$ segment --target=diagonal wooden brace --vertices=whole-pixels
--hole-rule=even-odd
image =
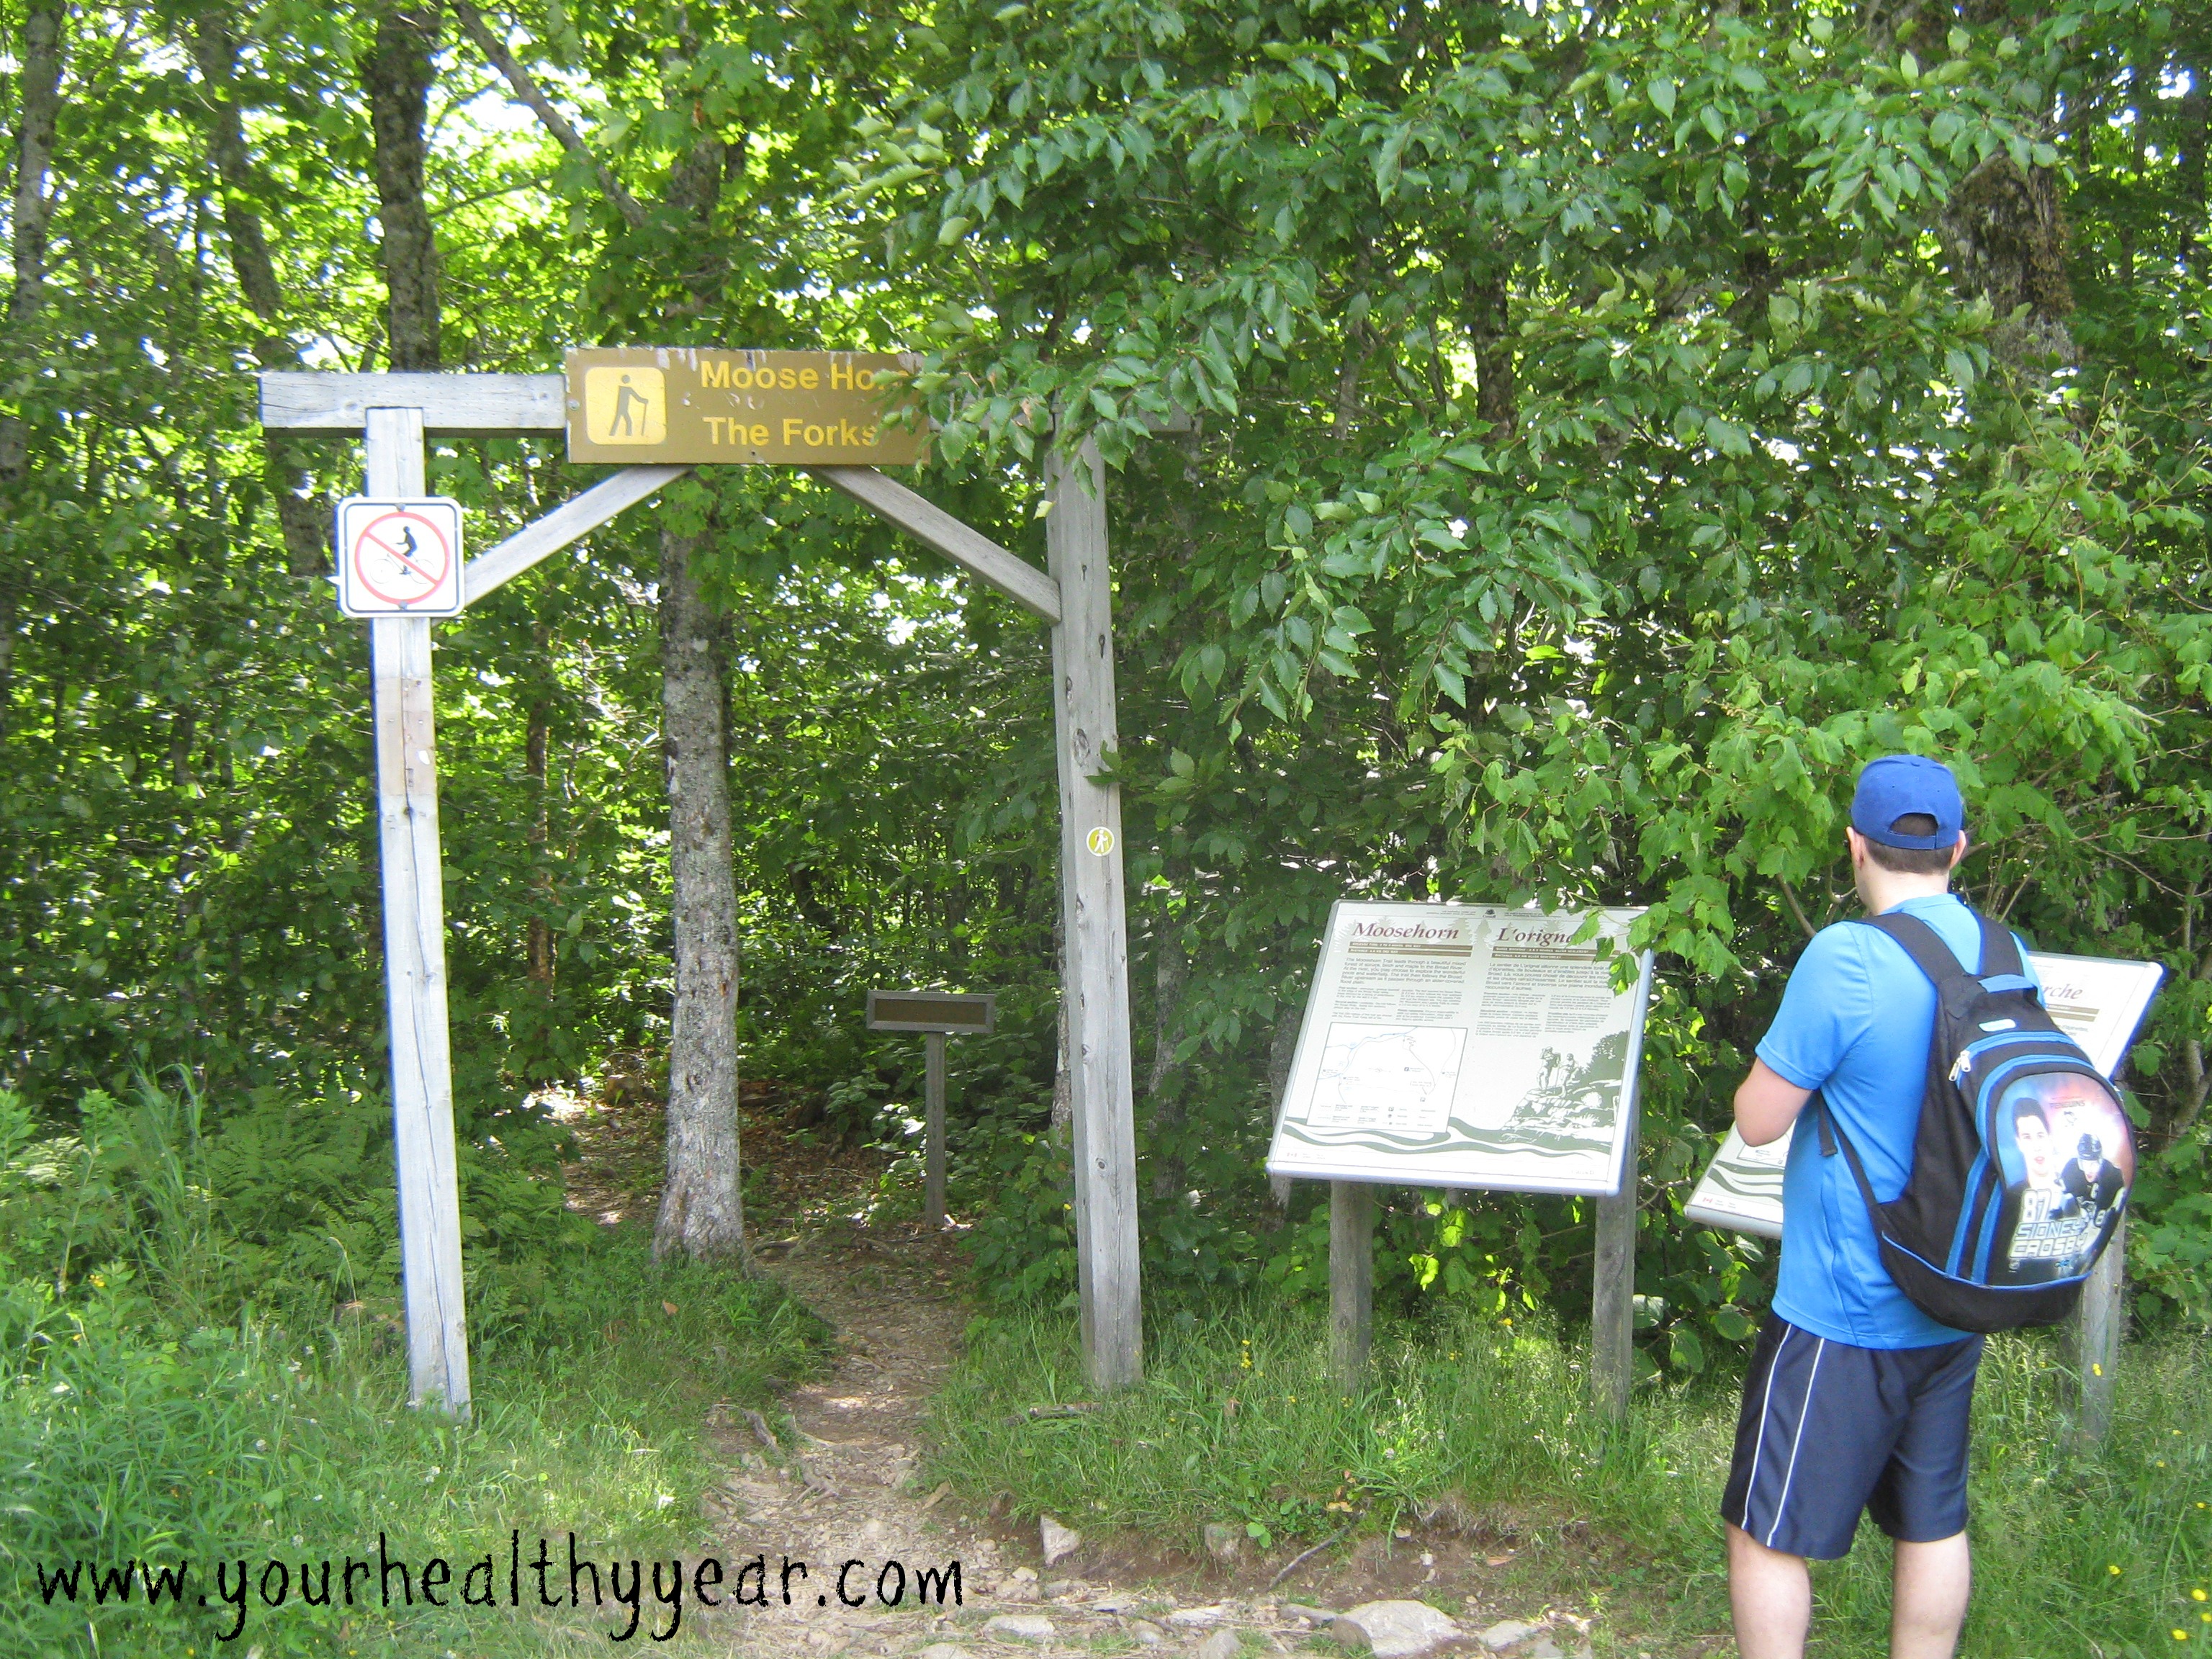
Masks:
[[[605,479],[465,564],[463,573],[463,603],[471,604],[691,470],[688,465],[633,466]]]
[[[849,495],[959,566],[979,580],[1048,623],[1061,621],[1061,595],[1058,581],[876,469],[864,466],[819,465],[805,468],[811,475]]]

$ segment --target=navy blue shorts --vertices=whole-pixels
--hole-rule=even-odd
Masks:
[[[1970,1406],[1983,1338],[1900,1351],[1869,1349],[1821,1338],[1771,1316],[1759,1332],[1749,1371],[1722,1510],[1724,1518],[1769,1548],[1802,1557],[1832,1560],[1848,1554],[1863,1510],[1895,1540],[1929,1543],[1958,1534],[1966,1528],[1966,1473]]]

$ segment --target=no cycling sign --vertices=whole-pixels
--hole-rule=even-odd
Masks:
[[[455,617],[463,609],[461,507],[453,498],[349,497],[339,503],[336,529],[341,611],[355,617]]]

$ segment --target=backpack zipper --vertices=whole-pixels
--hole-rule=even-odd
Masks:
[[[1949,1072],[1948,1080],[1956,1086],[1966,1073],[1972,1069],[1977,1054],[1998,1047],[2026,1042],[2056,1040],[2071,1042],[2063,1031],[2052,1032],[2023,1030],[1984,1038],[1975,1042],[1961,1050]]]

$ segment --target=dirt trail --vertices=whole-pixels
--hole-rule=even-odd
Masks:
[[[763,1562],[767,1605],[692,1611],[702,1650],[773,1658],[875,1655],[957,1659],[1150,1651],[1210,1659],[1291,1652],[1328,1626],[1328,1612],[1379,1599],[1411,1598],[1451,1608],[1460,1635],[1437,1649],[1560,1659],[1589,1653],[1588,1621],[1570,1612],[1536,1608],[1517,1616],[1478,1587],[1502,1561],[1457,1538],[1399,1536],[1316,1553],[1277,1587],[1282,1559],[1209,1559],[1156,1540],[1094,1536],[1048,1564],[1038,1525],[1002,1521],[921,1480],[929,1404],[955,1359],[969,1312],[957,1290],[964,1264],[957,1238],[881,1215],[878,1160],[793,1142],[765,1100],[744,1115],[748,1160],[763,1169],[756,1183],[774,1197],[755,1232],[760,1265],[812,1308],[836,1332],[830,1371],[787,1396],[787,1425],[720,1414],[708,1425],[728,1470],[706,1502],[720,1556],[732,1564]],[[643,1187],[655,1125],[641,1112],[586,1131],[586,1164],[571,1179],[572,1202],[608,1218],[650,1212]],[[957,1592],[922,1597],[921,1574],[951,1576],[957,1563]]]
[[[1285,1589],[1274,1589],[1278,1561],[1205,1562],[1123,1536],[1087,1540],[1048,1566],[1039,1527],[996,1523],[918,1480],[930,1401],[955,1358],[967,1312],[951,1287],[959,1263],[956,1243],[910,1225],[858,1224],[839,1218],[771,1253],[766,1267],[837,1330],[837,1358],[830,1376],[794,1390],[786,1402],[801,1443],[770,1450],[756,1425],[739,1420],[723,1433],[734,1467],[715,1495],[720,1531],[732,1557],[767,1557],[771,1605],[749,1613],[730,1635],[733,1651],[750,1655],[916,1655],[943,1644],[972,1655],[1158,1650],[1218,1659],[1249,1652],[1286,1653],[1327,1625],[1325,1613],[1393,1596],[1433,1600],[1486,1564],[1461,1543],[1403,1538],[1317,1553]],[[1513,1630],[1480,1595],[1450,1597],[1462,1633],[1449,1647],[1553,1659],[1588,1653],[1587,1620],[1540,1609]],[[960,1564],[960,1601],[916,1607],[918,1569],[944,1572]],[[809,1564],[786,1607],[777,1582],[785,1559]],[[1484,1629],[1507,1638],[1491,1650],[1480,1638]],[[905,1583],[901,1607],[881,1605]]]
[[[749,1653],[893,1653],[918,1644],[911,1638],[942,1629],[946,1620],[916,1613],[918,1571],[947,1572],[959,1561],[961,1601],[975,1604],[999,1547],[962,1524],[944,1499],[915,1489],[927,1403],[952,1360],[966,1316],[947,1285],[959,1264],[951,1241],[926,1239],[916,1228],[871,1227],[840,1218],[823,1222],[784,1249],[763,1251],[763,1265],[836,1329],[836,1357],[830,1376],[793,1390],[785,1403],[801,1438],[796,1446],[761,1444],[763,1425],[739,1420],[722,1431],[733,1468],[716,1493],[720,1528],[735,1553],[768,1556],[771,1605],[748,1614],[738,1650]],[[791,1605],[783,1605],[782,1562],[805,1562],[806,1574],[790,1576]],[[902,1609],[886,1612],[881,1599],[902,1589]],[[846,1571],[842,1595],[837,1576],[848,1560],[863,1564]],[[944,1613],[962,1611],[947,1595]]]

